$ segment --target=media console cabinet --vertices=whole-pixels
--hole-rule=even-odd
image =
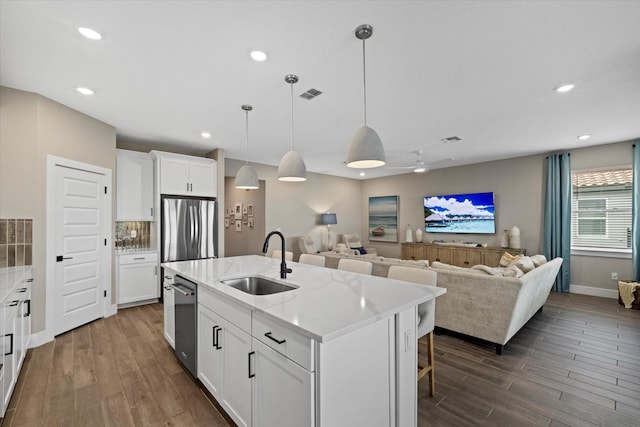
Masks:
[[[413,260],[428,260],[431,265],[435,261],[462,267],[470,267],[480,264],[487,265],[493,267],[497,267],[503,253],[507,252],[513,255],[526,254],[526,249],[521,249],[494,247],[478,247],[447,245],[430,243],[401,243],[402,259]]]

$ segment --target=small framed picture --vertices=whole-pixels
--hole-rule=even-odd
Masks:
[[[224,225],[225,223],[225,228],[229,228],[230,224],[230,222],[229,218],[225,218]]]
[[[247,207],[243,207],[243,212],[242,210],[243,215],[247,215]]]
[[[243,221],[242,221],[245,225],[248,224],[248,217],[245,213],[243,216]]]
[[[236,232],[241,232],[242,230],[242,222],[240,221],[236,221],[235,224],[235,228]]]
[[[249,217],[253,217],[254,215],[254,211],[253,204],[248,204],[247,207],[247,214]]]
[[[254,227],[254,218],[252,217],[251,216],[248,220],[248,225],[250,229],[253,229]]]
[[[243,212],[243,207],[242,203],[235,203],[234,208],[234,215],[235,219],[242,219]]]

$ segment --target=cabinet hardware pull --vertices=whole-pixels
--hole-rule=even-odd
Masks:
[[[13,354],[14,339],[14,335],[13,333],[9,333],[9,334],[4,335],[5,337],[9,336],[10,338],[10,349],[8,353],[5,353],[5,356],[8,356]]]
[[[215,346],[216,350],[219,350],[223,348],[219,345],[219,337],[218,333],[223,329],[220,327],[218,327],[216,331],[215,329]]]
[[[272,332],[268,332],[264,334],[265,336],[278,344],[282,344],[286,342],[286,339],[280,340],[277,339],[272,336]]]
[[[216,331],[218,327],[217,325],[216,325],[212,327],[212,347],[217,347],[216,338]]]
[[[22,316],[24,317],[29,317],[31,313],[31,301],[32,300],[28,299],[24,301],[27,305],[27,313]]]
[[[150,208],[151,213],[151,217],[153,217],[153,208]]]
[[[19,301],[18,300],[14,300],[10,302],[5,305],[9,307],[14,307],[18,305]]]
[[[29,278],[24,281],[30,283],[34,281],[34,280],[33,278]]]
[[[186,183],[186,190],[188,193],[189,189],[189,183]]]
[[[144,257],[137,257],[133,258],[133,260],[143,260],[146,258]]]
[[[248,353],[248,378],[252,378],[255,377],[255,373],[252,373],[251,362],[251,356],[254,355],[255,355],[255,351],[252,351]]]
[[[172,290],[171,286],[164,286],[164,288],[165,290],[170,291]]]
[[[154,266],[154,275],[158,276],[156,275],[158,275],[157,269],[157,266]]]
[[[27,288],[19,288],[17,291],[17,293],[22,293],[26,292]]]

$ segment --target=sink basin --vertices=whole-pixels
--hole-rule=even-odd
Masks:
[[[224,284],[249,294],[254,295],[269,295],[293,290],[297,288],[295,287],[258,276],[250,276],[220,281]]]

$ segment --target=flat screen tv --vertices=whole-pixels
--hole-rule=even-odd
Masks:
[[[481,234],[495,234],[494,200],[492,192],[479,193],[444,195],[428,196],[424,197],[424,209],[425,231],[431,233],[458,233]]]

